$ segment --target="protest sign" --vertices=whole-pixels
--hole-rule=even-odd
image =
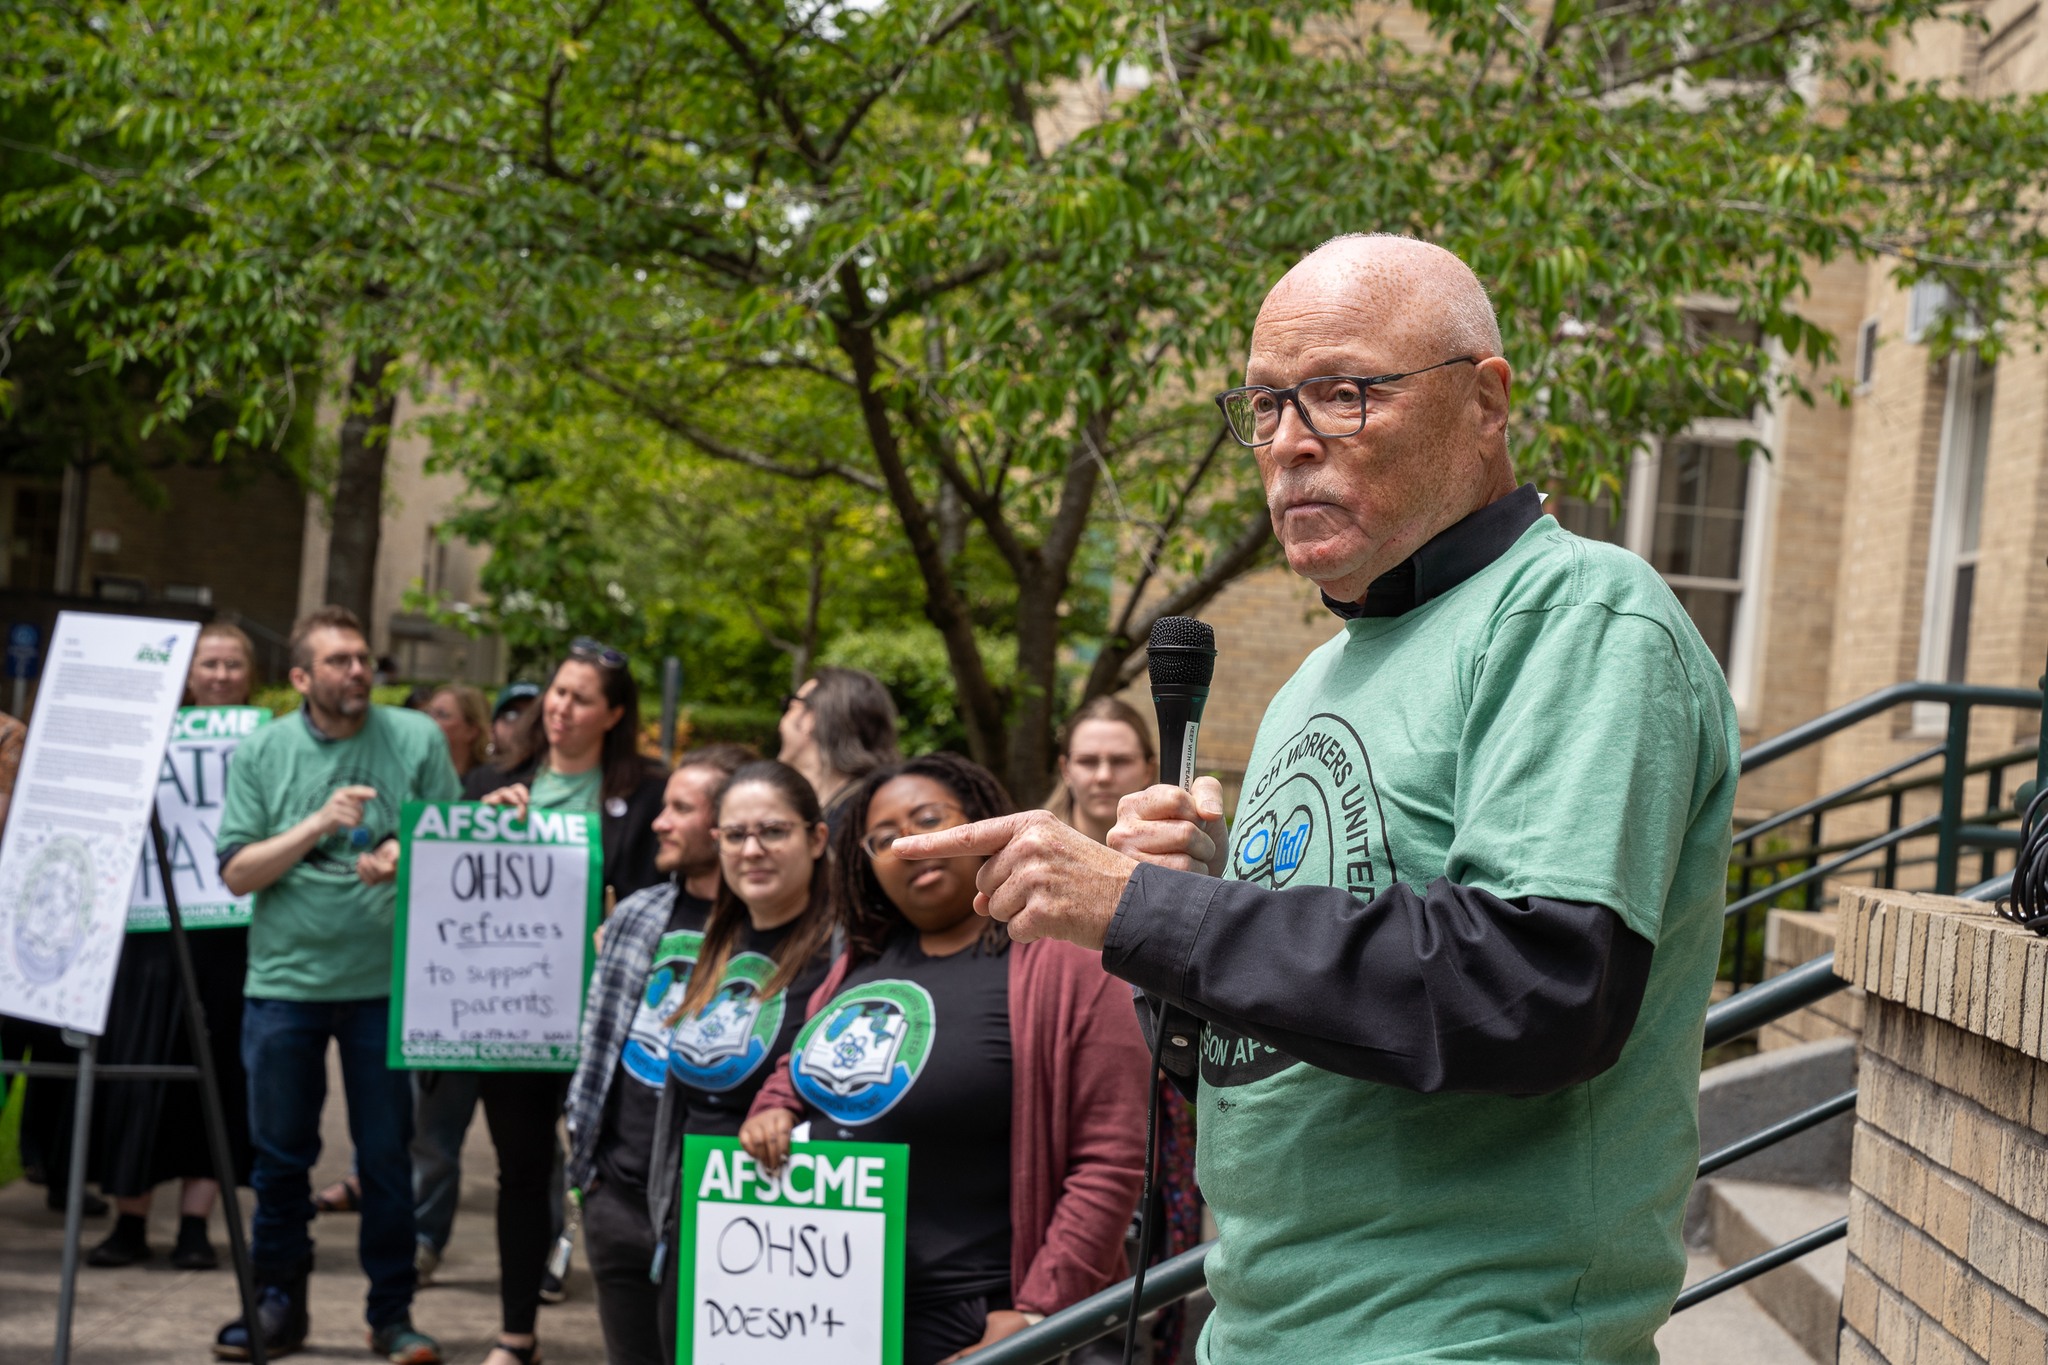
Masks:
[[[601,846],[598,817],[591,813],[535,810],[523,817],[510,806],[408,802],[402,809],[388,1061],[393,1068],[573,1071],[579,1051],[580,1015],[592,959],[591,938],[601,916]]]
[[[160,768],[196,639],[196,623],[149,618],[66,612],[58,615],[0,851],[0,1012],[97,1035],[103,1030],[140,848],[147,831]]]
[[[900,1365],[908,1148],[904,1145],[838,1142],[797,1143],[780,1172],[768,1174],[732,1139],[693,1135],[684,1139],[681,1216],[676,1248],[679,1295],[678,1365]]]
[[[249,924],[254,896],[235,897],[220,880],[215,841],[229,762],[240,740],[271,719],[271,712],[260,706],[186,707],[178,711],[159,774],[156,799],[174,878],[172,882],[184,927],[188,930],[243,926]],[[127,932],[166,931],[169,925],[163,884],[152,844],[145,841],[129,903]]]

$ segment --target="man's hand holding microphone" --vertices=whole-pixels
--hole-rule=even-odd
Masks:
[[[1214,668],[1214,632],[1208,625],[1188,617],[1163,617],[1153,624],[1148,645],[1148,669],[1159,727],[1161,783],[1123,798],[1106,848],[1043,811],[1024,812],[933,833],[899,838],[891,845],[897,857],[910,860],[967,856],[987,857],[977,879],[976,911],[1007,924],[1015,942],[1057,937],[1098,951],[1134,868],[1140,861],[1219,877],[1226,866],[1222,790],[1215,778],[1194,778],[1195,741]]]
[[[977,877],[976,911],[1006,924],[1015,942],[1057,937],[1098,951],[1133,869],[1140,862],[1219,876],[1223,869],[1225,840],[1221,786],[1214,778],[1197,778],[1192,790],[1161,784],[1122,798],[1107,849],[1044,811],[1028,811],[921,835],[899,837],[891,847],[897,857],[909,860],[971,856],[987,857]]]

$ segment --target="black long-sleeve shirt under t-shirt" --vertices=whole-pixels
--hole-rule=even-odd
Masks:
[[[1698,1153],[1696,1110],[1701,1027],[1719,949],[1730,821],[1739,769],[1734,711],[1718,666],[1666,586],[1639,557],[1565,533],[1526,487],[1465,518],[1378,582],[1267,705],[1216,877],[1137,868],[1105,933],[1103,965],[1172,1009],[1160,1034],[1169,1065],[1196,1084],[1198,1177],[1223,1237],[1206,1270],[1215,1305],[1202,1351],[1210,1359],[1617,1361],[1647,1359],[1687,1264],[1677,1230]]]

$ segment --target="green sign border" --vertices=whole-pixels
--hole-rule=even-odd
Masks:
[[[836,1158],[852,1155],[883,1157],[884,1249],[881,1355],[876,1365],[901,1365],[909,1148],[902,1144],[818,1141],[793,1144],[792,1151]],[[712,1151],[739,1152],[743,1150],[737,1139],[691,1133],[684,1138],[681,1156],[680,1215],[673,1254],[677,1259],[677,1365],[694,1365],[694,1287],[699,1203],[696,1195]]]
[[[459,1043],[436,1043],[434,1056],[411,1055],[402,1040],[408,937],[412,831],[425,808],[436,805],[444,814],[458,806],[480,806],[483,802],[405,802],[400,811],[400,849],[396,877],[392,986],[389,1007],[387,1066],[399,1070],[574,1072],[580,1056],[580,1044],[468,1044],[469,1053],[449,1054],[438,1049],[464,1047]],[[601,922],[603,895],[601,829],[596,812],[549,812],[585,824],[589,859],[585,922],[581,938],[582,965],[575,1036],[580,1039],[582,1010],[587,1006],[589,980],[594,968],[593,934]],[[539,847],[572,849],[576,845],[545,843]]]
[[[253,919],[253,897],[221,902],[179,903],[181,924],[188,930],[201,930],[248,927]],[[167,933],[169,929],[168,908],[155,907],[139,912],[131,903],[124,926],[125,933]],[[176,714],[179,720],[192,712],[255,712],[261,717],[251,728],[250,734],[275,720],[272,713],[265,707],[245,706],[181,707]],[[145,832],[140,859],[154,858],[154,852],[149,835]],[[172,737],[167,744],[165,762],[170,750],[178,742],[175,721]],[[238,737],[238,743],[250,737],[246,734]],[[162,784],[161,772],[158,778],[159,789]]]

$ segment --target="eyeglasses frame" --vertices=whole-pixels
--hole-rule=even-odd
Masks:
[[[934,807],[950,811],[963,817],[968,814],[963,808],[953,802],[928,802],[912,809],[910,814],[915,816],[918,811]],[[890,849],[878,851],[870,844],[876,834],[870,832],[859,841],[859,846],[872,862]],[[895,839],[910,837],[900,831],[891,838],[892,846]],[[929,834],[945,826],[935,826],[933,830],[922,831]]]
[[[1229,413],[1228,401],[1236,396],[1251,393],[1265,393],[1275,398],[1282,416],[1287,403],[1293,403],[1307,431],[1324,439],[1345,439],[1362,431],[1370,408],[1369,389],[1462,363],[1479,364],[1485,357],[1468,354],[1459,356],[1413,371],[1372,376],[1328,375],[1307,378],[1288,388],[1278,389],[1262,385],[1244,385],[1227,390],[1213,397],[1234,440],[1247,448],[1256,449],[1269,445],[1277,438],[1278,424],[1277,417],[1274,435],[1263,441],[1250,441],[1238,433]],[[1310,385],[1338,380],[1347,381],[1358,386],[1361,394],[1361,408],[1358,426],[1347,432],[1325,432],[1316,427],[1300,397],[1301,390]]]

